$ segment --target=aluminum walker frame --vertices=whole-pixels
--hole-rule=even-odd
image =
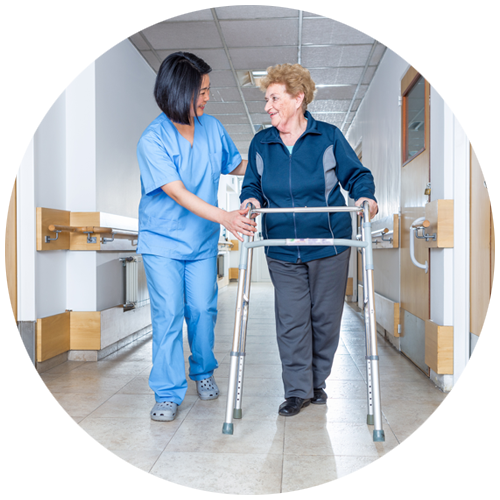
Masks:
[[[340,239],[272,239],[253,241],[254,236],[244,236],[244,241],[241,246],[235,321],[232,349],[230,355],[230,367],[226,413],[222,430],[223,434],[233,434],[233,419],[242,419],[242,399],[246,336],[249,308],[253,248],[264,246],[322,246],[333,245],[358,247],[362,254],[365,331],[367,386],[367,424],[374,425],[373,441],[380,442],[385,441],[385,435],[382,426],[382,417],[380,397],[379,362],[374,298],[372,241],[369,203],[365,201],[362,208],[356,207],[274,208],[257,209],[250,204],[248,219],[254,214],[273,213],[289,213],[348,212],[359,214],[363,217],[360,240]]]

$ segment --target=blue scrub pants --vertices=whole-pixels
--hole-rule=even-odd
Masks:
[[[156,402],[170,401],[180,405],[185,397],[187,386],[184,358],[182,329],[184,318],[187,324],[188,340],[191,352],[189,359],[189,377],[193,380],[201,380],[210,377],[218,364],[213,353],[214,341],[214,328],[216,324],[218,288],[216,276],[216,257],[201,260],[183,261],[155,255],[142,254],[150,298],[153,334],[153,366],[149,379],[149,386],[154,391]]]

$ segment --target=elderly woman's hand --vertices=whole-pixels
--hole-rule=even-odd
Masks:
[[[370,219],[374,219],[373,218],[378,212],[378,207],[377,203],[373,200],[365,197],[361,197],[363,198],[359,198],[355,203],[355,206],[360,207],[361,207],[364,201],[368,201],[370,210]]]
[[[253,204],[255,208],[261,208],[260,202],[256,199],[254,198],[250,198],[243,201],[240,206],[240,210],[241,210],[245,209],[248,203],[252,203]],[[252,214],[251,219],[255,218],[260,214]]]

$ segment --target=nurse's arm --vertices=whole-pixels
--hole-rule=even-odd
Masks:
[[[246,170],[248,161],[246,160],[242,160],[242,161],[234,170],[229,173],[231,175],[245,175]]]
[[[205,219],[221,224],[233,234],[238,240],[243,241],[243,239],[238,233],[251,236],[256,232],[256,222],[245,217],[248,212],[249,208],[228,212],[212,205],[206,202],[186,189],[182,181],[174,181],[162,186],[162,190],[177,203],[196,215]]]

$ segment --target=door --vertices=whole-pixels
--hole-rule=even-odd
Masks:
[[[15,319],[17,320],[17,239],[16,216],[16,182],[14,185],[8,210],[5,240],[5,257],[6,273],[9,295],[11,304]]]

